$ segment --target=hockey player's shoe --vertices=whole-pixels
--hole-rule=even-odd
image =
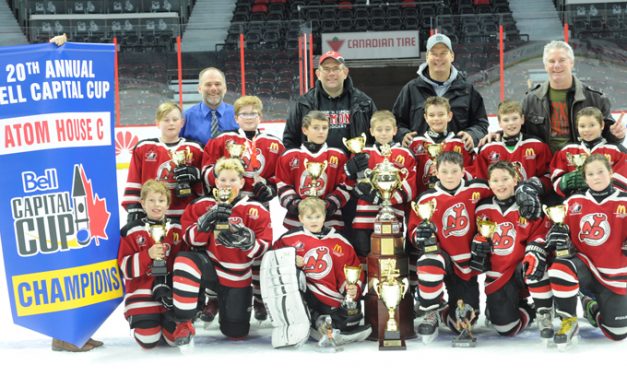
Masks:
[[[264,321],[268,318],[268,314],[264,303],[256,298],[254,298],[253,301],[254,314],[254,318],[259,321]]]
[[[418,328],[418,332],[421,336],[423,343],[427,344],[433,341],[438,336],[439,324],[439,315],[438,311],[434,309],[426,312],[421,323],[419,324]]]
[[[599,311],[599,309],[597,301],[590,297],[585,295],[580,292],[579,295],[581,302],[583,308],[584,316],[590,324],[594,327],[598,327],[598,324],[596,320],[596,317]]]
[[[191,339],[195,334],[195,329],[193,326],[191,321],[178,322],[173,333],[174,342],[178,346],[186,345],[190,343]]]
[[[566,349],[569,346],[575,341],[578,331],[578,324],[577,317],[570,317],[568,318],[563,318],[561,323],[561,327],[554,337],[554,341],[560,350]]]
[[[215,297],[210,297],[205,305],[202,309],[199,316],[200,320],[205,321],[203,322],[209,323],[213,321],[218,313],[219,308],[218,303],[218,299]]]
[[[548,340],[554,337],[553,316],[553,308],[539,308],[536,313],[536,317],[541,338],[545,340]]]

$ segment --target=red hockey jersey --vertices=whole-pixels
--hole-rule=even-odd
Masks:
[[[415,158],[408,149],[404,148],[398,144],[394,144],[391,149],[390,162],[394,164],[397,168],[406,170],[406,177],[400,188],[395,191],[390,200],[393,206],[393,210],[401,223],[404,223],[405,213],[409,207],[409,203],[414,200],[416,193],[416,173]],[[381,209],[381,205],[375,205],[360,198],[357,202],[356,213],[353,224],[353,228],[360,229],[373,229],[375,218]],[[378,163],[383,162],[384,158],[379,149],[375,146],[364,148],[363,152],[369,155],[368,169],[374,169]],[[356,182],[349,179],[349,184],[354,186]]]
[[[118,256],[118,263],[125,282],[125,318],[141,314],[151,314],[163,312],[162,303],[154,300],[152,293],[154,278],[151,273],[152,260],[149,255],[148,250],[156,243],[150,235],[149,224],[145,218],[128,224],[122,228]],[[166,249],[167,269],[171,271],[175,257],[183,245],[181,225],[176,221],[170,221],[166,226],[166,235],[162,241]]]
[[[486,274],[485,290],[486,294],[491,294],[502,288],[512,277],[518,265],[522,262],[527,244],[534,241],[543,242],[550,223],[544,217],[533,220],[528,220],[520,215],[518,205],[514,202],[504,213],[494,198],[489,198],[479,203],[476,209],[476,218],[481,218],[489,220],[497,224],[496,230],[492,237],[493,251],[490,257],[491,269]]]
[[[572,242],[578,251],[575,256],[580,258],[590,269],[594,277],[603,285],[617,294],[623,295],[627,294],[627,258],[620,249],[627,247],[627,193],[617,190],[599,203],[592,196],[589,191],[584,194],[576,194],[566,200],[568,213],[564,223],[569,226]]]
[[[199,199],[188,206],[181,219],[184,232],[184,239],[191,247],[204,249],[214,264],[220,284],[224,286],[242,288],[250,285],[252,278],[251,266],[254,259],[261,258],[272,243],[272,231],[270,214],[262,204],[252,201],[246,195],[233,203],[233,207],[228,223],[242,225],[254,231],[256,238],[255,243],[251,249],[244,250],[237,248],[231,248],[216,242],[214,231],[204,232],[200,231],[197,224],[197,219],[218,203],[213,198],[205,197]]]
[[[296,247],[296,255],[304,257],[304,265],[302,269],[305,274],[307,283],[307,289],[314,294],[316,298],[328,306],[335,308],[340,306],[344,298],[346,286],[346,280],[344,272],[344,265],[359,266],[360,262],[351,244],[341,235],[331,228],[325,236],[317,236],[302,228],[296,228],[285,234],[274,244],[273,249],[278,249],[284,247]],[[365,275],[363,270],[358,285],[357,297],[361,296]]]
[[[519,139],[512,151],[501,141],[497,141],[484,145],[479,151],[475,159],[474,176],[481,179],[488,179],[488,167],[492,164],[498,161],[508,161],[514,163],[521,175],[521,180],[524,181],[534,176],[539,178],[542,182],[546,190],[551,188],[549,176],[549,172],[552,155],[551,151],[547,144],[535,138],[523,134],[519,134]]]
[[[252,188],[255,183],[254,177],[257,176],[263,178],[270,184],[276,185],[275,172],[277,161],[286,149],[280,139],[272,135],[264,134],[258,132],[252,140],[248,140],[243,130],[236,132],[231,132],[223,133],[214,139],[210,139],[204,149],[202,163],[203,179],[207,187],[215,187],[215,177],[213,169],[217,160],[223,157],[231,157],[228,148],[231,144],[244,146],[240,158],[245,170],[244,176],[245,184],[241,193],[250,196],[252,195]]]
[[[474,275],[469,267],[470,255],[470,244],[476,232],[475,209],[477,204],[481,199],[491,196],[492,192],[483,180],[472,180],[467,182],[463,181],[456,191],[452,194],[442,189],[438,183],[434,188],[423,193],[418,199],[418,203],[425,203],[435,199],[436,208],[430,221],[437,227],[436,237],[441,249],[449,255],[454,265],[454,271],[461,279],[468,280]],[[412,210],[410,214],[408,228],[408,236],[413,239],[416,228],[423,220]]]
[[[340,149],[330,148],[325,145],[316,153],[312,153],[304,146],[298,149],[287,150],[280,158],[276,168],[276,173],[278,194],[281,205],[285,208],[294,198],[307,198],[307,192],[313,187],[318,190],[320,199],[333,200],[339,208],[343,207],[348,202],[350,189],[346,183],[346,176],[344,168],[347,159],[345,155]],[[305,162],[317,162],[322,163],[326,161],[328,165],[319,179],[313,179],[308,173],[305,166]],[[326,219],[325,226],[340,229],[344,226],[340,209]],[[293,216],[287,213],[283,223],[284,227],[290,229],[302,226],[297,216]]]
[[[202,182],[194,184],[191,197],[179,198],[175,195],[176,182],[173,172],[176,165],[172,160],[172,155],[178,151],[185,151],[192,156],[188,164],[200,168],[202,159],[202,146],[198,143],[180,138],[176,144],[168,144],[161,142],[158,138],[141,140],[133,151],[123,198],[121,204],[126,209],[140,205],[140,195],[142,184],[151,178],[165,182],[172,194],[172,200],[166,215],[171,218],[180,218],[187,204],[203,194]]]
[[[627,190],[627,154],[622,146],[609,144],[604,140],[591,149],[588,149],[583,143],[573,143],[567,145],[555,154],[551,162],[551,181],[556,192],[563,197],[565,196],[564,192],[560,189],[560,184],[562,176],[569,172],[575,171],[577,167],[573,161],[571,156],[582,154],[590,155],[591,154],[603,154],[610,162],[613,172],[614,185],[618,188],[623,190]]]
[[[416,160],[416,193],[420,194],[428,189],[430,176],[435,176],[435,160],[432,160],[428,152],[428,145],[437,144],[426,132],[424,135],[415,137],[411,141],[409,148],[414,155]],[[464,162],[464,169],[466,170],[468,179],[472,178],[472,167],[473,153],[469,152],[465,149],[463,141],[451,131],[442,142],[443,146],[442,152],[446,152],[453,151],[461,154]]]

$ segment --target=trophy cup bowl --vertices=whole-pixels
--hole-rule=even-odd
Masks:
[[[344,273],[346,280],[346,285],[355,285],[359,282],[362,271],[361,265],[358,266],[344,265]],[[356,314],[357,305],[353,298],[347,295],[344,300],[343,305],[346,307],[350,314]]]
[[[495,232],[497,227],[496,223],[490,220],[483,218],[477,218],[477,228],[479,233],[487,240],[491,240]]]
[[[318,180],[322,175],[328,166],[328,162],[326,160],[323,162],[311,162],[305,158],[304,165],[306,170],[312,181],[306,192],[306,195],[312,197],[318,197],[320,193],[317,188],[318,184]]]
[[[568,228],[564,223],[568,209],[567,204],[561,204],[549,207],[543,204],[543,211],[555,225],[555,226],[559,227]],[[555,256],[559,258],[567,258],[573,255],[570,245],[570,242],[566,242],[566,243],[560,246],[556,246],[555,252]]]
[[[442,153],[443,149],[443,144],[431,144],[427,145],[427,152],[432,160],[434,160]]]
[[[214,188],[212,191],[213,196],[218,203],[226,204],[231,202],[234,198],[234,194],[233,190],[229,187],[225,188]],[[227,230],[230,228],[228,221],[224,222],[217,222],[214,229],[214,234],[217,236],[220,231]]]
[[[158,224],[148,225],[151,238],[154,240],[155,244],[160,244],[163,240],[166,234],[166,229],[165,224]],[[159,277],[167,275],[167,267],[165,259],[154,259],[152,263],[151,271],[152,277]]]
[[[382,282],[375,278],[372,282],[376,293],[388,310],[389,317],[387,322],[383,340],[380,346],[380,350],[397,349],[405,349],[404,340],[400,338],[400,333],[397,322],[395,317],[397,309],[401,301],[408,289],[409,285],[407,278],[404,278],[401,284],[396,278],[388,278]]]
[[[394,166],[388,159],[384,159],[384,161],[376,165],[374,169],[372,169],[369,177],[372,185],[378,190],[381,197],[383,199],[382,206],[391,206],[390,198],[393,193],[402,183],[403,179],[401,176],[401,170]]]
[[[348,139],[344,137],[342,139],[343,144],[345,145],[348,150],[349,151],[354,154],[361,153],[363,150],[366,144],[367,138],[364,132],[359,136]]]
[[[241,144],[238,144],[233,141],[229,141],[226,146],[228,152],[230,157],[233,158],[240,159],[245,149],[245,145]]]

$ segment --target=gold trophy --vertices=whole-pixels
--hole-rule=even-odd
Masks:
[[[576,169],[580,170],[585,162],[588,156],[588,155],[584,153],[582,154],[572,154],[568,152],[567,151],[566,156],[566,157],[570,165],[575,165]]]
[[[395,269],[396,265],[396,260],[386,260],[384,280],[380,281],[376,278],[372,278],[372,286],[377,295],[383,302],[388,311],[388,319],[384,333],[384,337],[379,339],[379,350],[406,350],[405,340],[401,335],[396,318],[397,308],[401,302],[409,287],[409,283],[407,278],[403,278],[402,282],[398,281],[399,270]]]
[[[213,188],[212,192],[215,199],[219,204],[230,204],[235,197],[234,192],[230,187],[226,188]],[[227,220],[226,222],[217,222],[214,228],[214,233],[217,238],[220,231],[227,230],[231,227]]]
[[[481,235],[477,240],[482,242],[486,242],[492,245],[492,239],[493,235],[496,231],[497,227],[496,223],[488,219],[484,218],[477,218],[477,232]],[[491,256],[488,255],[473,254],[470,264],[470,268],[480,272],[485,272],[484,268],[488,265],[488,260],[485,260]]]
[[[309,184],[306,189],[305,195],[311,197],[318,197],[324,192],[320,192],[319,189],[323,184],[320,182],[320,178],[323,174],[328,166],[328,162],[326,160],[323,162],[311,162],[305,159],[304,164],[307,173],[311,179]]]
[[[344,265],[344,273],[346,280],[347,287],[357,285],[360,279],[362,272],[362,266],[360,265],[356,266]],[[346,309],[349,315],[356,315],[360,313],[357,303],[354,299],[347,294],[342,304]]]
[[[226,148],[229,154],[230,158],[241,159],[241,157],[245,149],[245,145],[241,144],[237,144],[237,143],[231,140],[226,143]]]
[[[549,207],[543,204],[543,209],[544,213],[548,216],[557,228],[565,229],[568,234],[568,226],[564,224],[564,223],[568,208],[567,204],[562,204],[554,206]],[[570,258],[573,254],[570,239],[562,244],[556,245],[555,256],[559,258]]]
[[[359,136],[348,139],[344,137],[342,139],[343,144],[344,144],[350,153],[355,154],[362,153],[365,147],[367,140],[365,133],[363,133]],[[364,173],[360,171],[357,177],[357,183],[369,182]]]
[[[163,240],[167,233],[166,225],[164,223],[154,224],[150,224],[146,223],[146,228],[147,226],[152,239],[154,240],[155,244],[160,244]],[[154,259],[152,263],[151,269],[151,273],[153,277],[163,277],[168,274],[167,269],[166,260],[162,259]]]
[[[431,166],[435,165],[436,159],[443,151],[444,144],[429,144],[426,148],[431,161]],[[428,180],[426,186],[429,188],[434,188],[437,178],[428,172],[429,173],[427,178]]]
[[[188,146],[185,150],[178,150],[174,152],[170,152],[172,162],[177,166],[185,166],[190,164],[193,156]],[[184,198],[190,196],[192,193],[191,185],[189,181],[177,181],[174,191],[175,195],[180,198]]]
[[[419,204],[415,202],[411,202],[411,207],[418,216],[423,219],[424,223],[430,223],[430,220],[436,210],[437,202],[434,198],[432,200],[425,203]],[[424,247],[425,253],[430,253],[434,252],[438,250],[437,242],[434,232],[429,238],[424,240]]]

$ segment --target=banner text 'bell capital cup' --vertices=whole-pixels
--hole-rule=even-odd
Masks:
[[[50,43],[0,48],[0,163],[3,167],[0,178],[0,236],[14,323],[81,347],[114,310],[123,298],[123,281],[117,265],[119,239],[115,152],[113,140],[114,98],[114,45],[68,43],[60,47]]]

